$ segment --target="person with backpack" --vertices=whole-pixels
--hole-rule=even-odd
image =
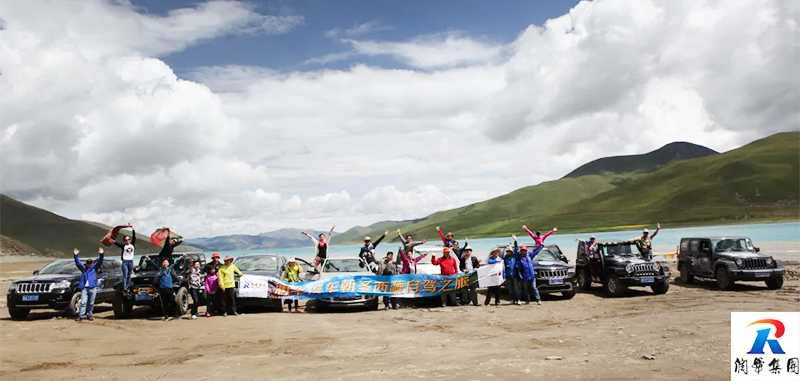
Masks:
[[[375,250],[378,245],[388,234],[389,232],[387,229],[382,236],[377,239],[373,244],[371,241],[371,237],[367,236],[364,239],[364,246],[361,247],[359,254],[359,258],[363,260],[369,267],[371,271],[375,270],[377,266],[377,262],[375,259]]]
[[[97,260],[87,259],[85,264],[81,263],[78,256],[80,250],[74,247],[73,251],[75,264],[82,273],[77,288],[81,291],[80,304],[76,321],[88,320],[93,321],[93,310],[98,289],[98,282],[96,272],[102,265],[104,257],[104,250],[98,247],[98,252],[99,256]]]

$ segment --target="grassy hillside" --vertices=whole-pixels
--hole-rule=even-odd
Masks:
[[[703,157],[717,154],[717,152],[706,147],[686,142],[675,142],[666,145],[654,151],[645,154],[620,156],[601,158],[585,164],[566,175],[565,178],[574,178],[582,176],[600,174],[619,174],[639,172],[646,173],[652,172],[674,161]]]
[[[4,195],[0,195],[0,233],[3,238],[4,252],[8,244],[8,251],[30,254],[37,254],[55,256],[71,256],[73,247],[77,247],[86,253],[94,252],[100,245],[100,240],[110,229],[98,224],[88,223],[83,221],[71,220],[47,211],[20,202]],[[149,237],[137,233],[137,253],[149,253],[158,252],[161,248],[152,246],[149,241]],[[188,250],[192,248],[179,246],[180,250]],[[116,246],[110,252],[117,253]]]

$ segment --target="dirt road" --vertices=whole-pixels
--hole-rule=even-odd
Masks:
[[[32,313],[30,321],[10,321],[4,304],[0,311],[0,379],[89,379],[93,380],[150,379],[259,379],[406,380],[416,378],[477,380],[503,379],[670,379],[693,380],[729,379],[730,311],[797,311],[800,299],[799,267],[794,264],[782,290],[770,291],[761,283],[741,283],[734,292],[720,292],[711,281],[688,286],[673,282],[667,295],[653,296],[648,289],[632,289],[626,298],[604,298],[598,289],[579,293],[571,301],[547,296],[542,306],[459,307],[342,313],[250,313],[237,317],[218,317],[164,322],[148,315],[148,309],[138,309],[134,320],[115,320],[108,305],[100,305],[95,321],[78,323],[49,312]],[[38,262],[3,264],[2,279],[40,267]],[[3,281],[0,285],[4,294],[9,284]],[[547,360],[550,355],[561,359]]]

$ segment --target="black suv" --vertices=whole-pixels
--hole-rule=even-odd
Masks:
[[[114,286],[113,309],[116,318],[130,318],[134,306],[156,306],[158,311],[161,311],[161,304],[159,299],[155,297],[157,293],[157,270],[142,257],[139,261],[139,265],[134,268],[135,273],[132,277],[129,292],[124,292],[121,281]],[[176,253],[172,255],[175,270],[178,275],[178,279],[173,279],[173,288],[175,292],[175,301],[178,309],[177,314],[183,316],[189,309],[189,292],[188,287],[189,279],[188,274],[191,268],[190,264],[198,260],[201,264],[201,268],[205,265],[206,259],[204,253]],[[153,256],[150,261],[157,262],[157,257]],[[202,300],[195,303],[205,303]],[[182,259],[183,254],[187,256]]]
[[[76,316],[80,305],[80,299],[81,293],[77,286],[82,273],[75,264],[74,259],[65,259],[51,262],[39,270],[34,271],[32,276],[20,279],[11,283],[7,295],[7,303],[10,316],[15,319],[23,319],[27,317],[31,309],[43,309],[64,310],[69,316]],[[97,271],[98,291],[96,295],[95,304],[111,302],[114,296],[113,286],[121,280],[121,260],[105,257],[101,266]]]
[[[565,298],[570,299],[574,297],[576,292],[576,275],[574,269],[568,265],[568,260],[557,245],[546,245],[533,259],[533,266],[536,273],[536,283],[540,294],[561,293]],[[504,255],[505,246],[498,246],[492,249],[498,249]],[[535,247],[535,244],[529,244],[528,247]]]
[[[764,281],[769,289],[780,289],[784,281],[784,266],[783,262],[766,255],[760,254],[760,249],[753,246],[752,241],[746,237],[699,237],[695,238],[682,238],[678,251],[678,266],[682,282],[692,283],[695,277],[715,279],[720,289],[727,290],[732,289],[735,281]]]
[[[583,291],[591,288],[593,282],[602,284],[607,295],[612,296],[623,296],[628,286],[650,286],[654,294],[665,294],[669,288],[670,271],[667,266],[658,262],[643,258],[636,245],[620,240],[609,240],[607,241],[597,241],[599,258],[594,266],[586,256],[584,242],[579,242],[577,251],[576,270],[579,286]]]

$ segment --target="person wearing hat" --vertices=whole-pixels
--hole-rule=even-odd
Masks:
[[[625,243],[635,243],[639,249],[641,253],[643,258],[648,260],[652,260],[652,244],[651,240],[657,235],[660,229],[660,223],[658,223],[656,230],[652,235],[649,234],[649,230],[647,228],[643,229],[641,236],[633,238],[629,240],[625,241]]]
[[[514,304],[521,305],[521,294],[525,295],[526,304],[529,304],[531,299],[530,294],[532,290],[536,298],[537,304],[541,305],[541,300],[536,283],[535,274],[535,270],[533,266],[532,258],[540,252],[544,246],[539,245],[529,254],[527,246],[518,246],[517,237],[512,235],[514,242],[513,277],[517,283],[518,287],[517,299]]]
[[[220,263],[220,257],[219,253],[216,252],[212,254],[211,258],[211,262],[207,263],[204,267],[204,272],[208,275],[211,268],[214,268],[217,272],[218,274],[219,269],[222,265],[222,263]]]
[[[590,270],[593,275],[598,276],[599,274],[598,270],[599,258],[598,251],[598,246],[596,242],[596,238],[593,234],[587,242],[576,237],[576,241],[584,244],[584,251],[590,263]]]
[[[303,270],[295,258],[291,257],[287,259],[287,266],[284,272],[282,277],[284,281],[289,282],[300,282],[301,279],[300,276],[302,274]],[[299,312],[298,301],[297,299],[284,298],[284,304],[286,304],[288,309],[287,312],[292,312],[292,301],[294,301],[294,308],[295,312]]]
[[[451,251],[449,247],[445,247],[443,250],[443,255],[440,259],[432,255],[431,264],[440,266],[440,275],[454,275],[458,273],[458,264],[455,258],[450,255]],[[444,307],[447,305],[457,305],[455,294],[455,292],[451,291],[449,292],[445,292],[441,294],[441,306]]]
[[[229,256],[226,256],[224,262],[225,264],[220,267],[218,271],[220,291],[222,293],[221,298],[221,304],[223,311],[223,317],[227,317],[229,313],[235,316],[239,315],[236,310],[235,291],[235,282],[234,273],[239,275],[240,277],[244,275],[233,263],[233,258]]]
[[[387,229],[382,236],[377,239],[373,244],[371,241],[371,237],[367,235],[364,239],[364,246],[362,246],[360,250],[359,257],[369,265],[372,271],[377,265],[374,255],[375,249],[382,240],[388,235],[389,231]]]
[[[455,242],[453,232],[448,231],[446,234],[443,234],[439,226],[437,226],[436,229],[445,247],[449,247],[451,248],[453,247]]]
[[[484,306],[489,306],[492,296],[494,296],[495,300],[495,306],[500,306],[500,297],[501,285],[494,286],[488,287],[486,297],[484,302]],[[500,249],[496,248],[491,251],[491,252],[487,262],[490,265],[498,263],[503,262],[503,258],[500,255]],[[505,271],[502,272],[503,279],[505,279]]]
[[[523,228],[533,239],[536,245],[539,246],[543,245],[546,238],[558,230],[558,229],[554,227],[553,229],[546,233],[547,234],[542,235],[541,231],[536,231],[535,233],[528,229],[527,225],[523,225]]]
[[[96,270],[102,266],[104,255],[104,250],[98,247],[98,252],[99,256],[97,260],[87,259],[85,264],[81,263],[78,256],[80,250],[74,247],[73,251],[75,264],[82,273],[77,288],[81,291],[80,305],[76,321],[88,320],[92,321],[93,310],[98,288],[98,283],[96,274]]]
[[[480,261],[472,255],[472,248],[469,246],[465,246],[463,252],[463,256],[460,260],[460,269],[462,272],[469,273],[475,270],[477,270],[480,265]],[[477,294],[477,282],[471,284],[462,290],[461,305],[468,305],[471,301],[474,306],[479,306]]]

